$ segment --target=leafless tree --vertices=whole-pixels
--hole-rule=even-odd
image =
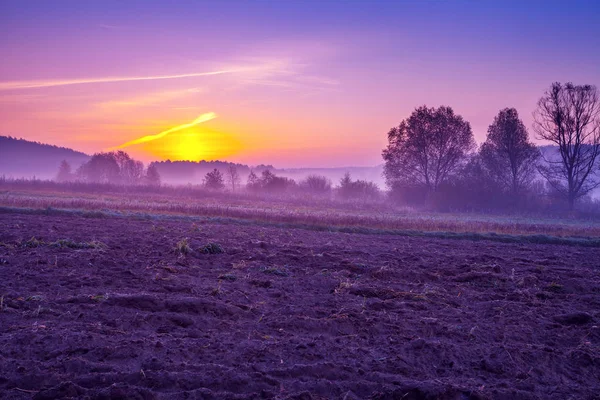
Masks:
[[[240,178],[236,165],[232,164],[227,165],[226,174],[227,181],[231,186],[232,192],[234,192],[237,190],[235,189],[239,187],[240,182]]]
[[[510,193],[514,196],[521,194],[529,188],[535,177],[536,165],[540,153],[536,146],[529,141],[527,129],[519,117],[517,111],[513,108],[507,108],[500,111],[494,120],[493,124],[489,126],[487,138],[480,150],[481,161],[497,185],[503,190]]]
[[[398,184],[424,184],[428,191],[436,191],[461,165],[467,154],[475,148],[475,144],[470,124],[460,116],[455,114],[451,107],[443,106],[436,109],[423,106],[416,109],[407,120],[402,121],[399,126],[391,129],[388,134],[389,144],[383,152],[383,157],[385,161],[384,173],[388,186]]]
[[[600,181],[596,175],[594,169],[600,153],[600,99],[596,86],[553,83],[550,88],[538,102],[538,107],[534,114],[534,127],[539,139],[550,141],[558,147],[558,155],[544,154],[545,164],[539,170],[553,188],[567,199],[570,209],[574,207],[575,201],[588,193],[599,185]]]

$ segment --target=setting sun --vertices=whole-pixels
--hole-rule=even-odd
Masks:
[[[193,127],[170,134],[159,140],[148,143],[144,146],[143,150],[158,158],[162,159],[195,161],[223,159],[235,154],[241,149],[241,143],[231,135],[213,131],[204,127]]]

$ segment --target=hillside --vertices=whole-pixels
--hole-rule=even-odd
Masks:
[[[30,178],[34,176],[38,178],[47,179],[52,179],[56,174],[62,160],[66,160],[75,169],[90,157],[86,154],[67,148],[4,136],[0,136],[0,176],[3,175],[7,177],[23,177]]]

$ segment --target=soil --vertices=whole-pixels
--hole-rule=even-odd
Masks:
[[[600,248],[336,233],[243,224],[193,223],[166,219],[95,218],[0,213],[0,399],[44,399],[77,398],[104,399],[492,399],[599,399],[600,389]]]

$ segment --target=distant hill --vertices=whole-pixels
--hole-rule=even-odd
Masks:
[[[34,176],[41,179],[51,179],[55,177],[62,160],[66,160],[74,170],[90,158],[87,154],[62,147],[14,138],[9,136],[0,136],[0,176],[12,177],[17,178],[21,177],[30,178]]]

